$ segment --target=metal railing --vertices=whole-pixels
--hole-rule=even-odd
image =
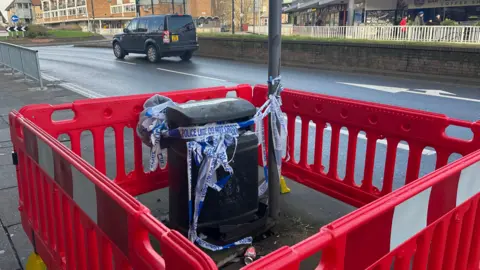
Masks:
[[[291,34],[296,35],[323,38],[335,38],[376,40],[397,41],[424,42],[436,42],[459,43],[480,43],[480,26],[294,26]]]
[[[387,41],[429,42],[461,43],[480,44],[480,26],[302,26],[282,25],[282,35],[287,36],[293,35],[320,38],[345,39],[357,39]],[[268,34],[268,26],[255,26],[255,33],[260,34]],[[249,32],[253,32],[254,27],[249,25]]]
[[[197,27],[196,29],[197,33],[219,33],[221,32],[221,28],[219,27],[204,27],[206,28],[201,27]]]
[[[2,42],[0,42],[0,67],[8,69],[11,69],[13,74],[15,74],[15,71],[19,72],[25,76],[25,80],[28,77],[35,80],[39,82],[41,88],[43,88],[43,84],[40,69],[39,59],[37,50],[34,50],[20,46]]]

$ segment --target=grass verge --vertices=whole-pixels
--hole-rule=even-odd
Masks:
[[[55,38],[75,38],[88,37],[95,36],[95,34],[89,32],[85,32],[72,30],[49,30],[47,31],[49,36]]]

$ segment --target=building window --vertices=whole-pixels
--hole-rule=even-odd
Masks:
[[[117,5],[115,6],[111,6],[111,13],[114,14],[121,14],[122,12],[122,7],[121,5]]]
[[[125,10],[125,12],[135,12],[136,10],[135,4],[126,4],[125,6],[124,4]]]
[[[71,16],[75,16],[76,14],[76,9],[68,9],[68,15]]]
[[[61,16],[66,16],[67,13],[66,10],[61,10],[59,11],[60,15]]]
[[[23,5],[24,9],[29,9],[30,7],[28,3],[24,3]]]
[[[80,7],[82,8],[78,8],[78,13],[79,15],[83,15],[87,13],[87,9],[84,7]]]

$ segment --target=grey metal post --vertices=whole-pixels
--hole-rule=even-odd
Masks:
[[[235,34],[235,13],[234,0],[232,0],[232,34]]]
[[[12,76],[15,74],[14,69],[12,63],[10,49],[10,47],[7,47],[8,52],[9,56],[9,60],[10,66],[12,69]]]
[[[4,60],[5,62],[3,55],[2,46],[0,43],[0,62],[2,69],[1,67],[2,72],[5,66]]]
[[[155,1],[151,0],[152,14],[153,16],[154,14],[154,2]]]
[[[240,17],[241,15],[240,20],[240,32],[244,31],[243,30],[242,27],[243,29],[243,0],[240,0]]]
[[[253,0],[253,32],[255,35],[256,16],[256,1],[258,0]]]
[[[25,81],[27,80],[27,76],[26,76],[24,67],[23,62],[23,55],[22,50],[18,50],[20,51],[20,55],[21,67],[22,71],[21,72],[23,73]]]
[[[281,42],[281,11],[282,13],[281,1],[277,0],[269,0],[269,17],[268,30],[269,38],[268,47],[269,51],[268,68],[269,86],[268,84],[269,91],[269,95],[274,93],[276,88],[276,84],[274,85],[269,78],[277,78],[280,74]],[[279,198],[280,188],[279,177],[275,156],[275,151],[273,145],[273,135],[271,125],[273,118],[271,113],[269,117],[268,134],[269,139],[268,146],[268,169],[269,211],[269,215],[271,218],[276,220],[279,216]]]
[[[40,84],[41,89],[43,89],[43,82],[41,74],[40,66],[39,61],[38,51],[35,51],[36,57],[36,61],[38,73],[38,76]]]
[[[176,13],[175,12],[174,0],[171,1],[172,7],[172,14]]]

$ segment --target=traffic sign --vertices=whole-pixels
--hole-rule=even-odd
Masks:
[[[6,30],[8,32],[24,32],[28,30],[28,27],[26,26],[16,26],[12,27],[7,27]]]
[[[16,15],[12,15],[11,19],[13,23],[14,22],[15,23],[19,21],[19,17]]]

